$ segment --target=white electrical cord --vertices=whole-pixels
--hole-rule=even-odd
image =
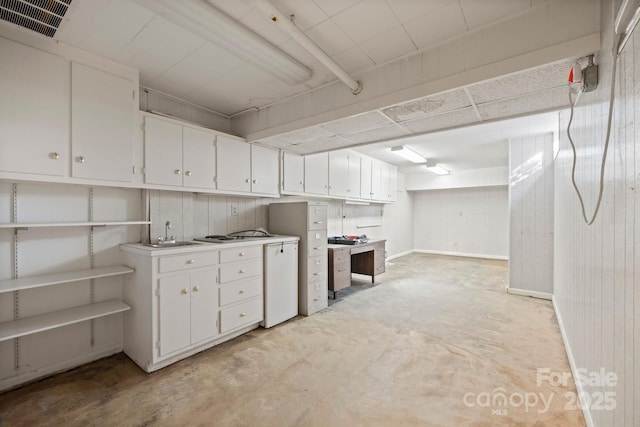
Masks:
[[[571,92],[571,87],[569,87],[570,116],[567,128],[567,134],[573,153],[572,173],[571,175],[572,183],[579,200],[584,221],[588,225],[592,225],[596,218],[600,208],[602,200],[604,188],[604,184],[605,168],[612,124],[613,107],[615,98],[615,88],[617,69],[617,62],[619,55],[617,51],[617,46],[620,39],[619,37],[614,44],[615,47],[613,52],[612,77],[609,103],[607,127],[605,142],[603,150],[602,159],[600,170],[600,179],[598,196],[595,208],[590,221],[587,217],[584,201],[581,193],[577,185],[575,177],[577,158],[576,148],[571,135],[571,126],[574,115],[574,109],[577,103],[577,98],[574,104]]]

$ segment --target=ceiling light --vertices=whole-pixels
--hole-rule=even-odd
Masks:
[[[426,167],[428,171],[438,175],[449,175],[450,171],[445,168],[441,165],[439,164],[435,164],[433,165],[427,162]]]
[[[204,0],[186,0],[182,1],[168,0],[136,0],[148,9],[189,31],[249,62],[283,82],[292,85],[299,84],[311,78],[312,71],[307,67],[252,31]]]
[[[398,146],[390,148],[390,151],[395,154],[400,156],[412,162],[417,163],[425,163],[427,160],[421,155],[407,146]]]

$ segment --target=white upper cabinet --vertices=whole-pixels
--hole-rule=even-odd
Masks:
[[[371,184],[372,170],[372,159],[367,157],[363,156],[361,160],[361,167],[360,171],[361,181],[360,194],[360,198],[366,200],[372,200],[372,188]]]
[[[282,162],[283,186],[282,191],[288,193],[304,193],[304,157],[300,155],[292,154],[293,153],[283,152],[282,157]]]
[[[278,151],[276,150],[253,144],[251,146],[251,191],[254,193],[268,194],[278,196],[279,190],[278,182],[279,178],[279,166]]]
[[[380,192],[378,198],[378,200],[384,201],[388,201],[390,199],[389,184],[390,165],[384,163],[380,163]]]
[[[376,159],[372,159],[371,164],[371,200],[375,200],[378,201],[383,200],[382,193],[381,177],[382,173],[382,169],[383,163]]]
[[[238,192],[251,192],[251,148],[250,144],[240,141],[235,140],[219,135],[217,139],[217,189]]]
[[[72,169],[72,177],[130,182],[133,177],[133,135],[135,91],[133,82],[124,78],[77,63],[72,63],[71,113]]]
[[[357,153],[350,151],[348,157],[348,181],[347,198],[360,198],[361,182],[361,156]]]
[[[349,150],[338,150],[336,151],[329,152],[328,156],[329,168],[329,195],[341,197],[346,197],[348,193],[349,179]]]
[[[145,116],[145,183],[152,184],[212,189],[215,187],[215,149],[214,142],[215,136],[213,132],[188,127],[166,120],[153,117]]]
[[[0,49],[2,53],[0,64],[0,171],[59,176],[64,176],[68,173],[70,129],[70,65],[68,61],[53,55],[0,38]]]
[[[398,183],[397,174],[397,167],[393,165],[388,165],[389,169],[389,196],[388,201],[394,202],[397,201],[397,187]]]
[[[321,153],[306,155],[304,158],[305,193],[320,195],[328,195],[328,175],[329,171],[328,162],[328,153]]]

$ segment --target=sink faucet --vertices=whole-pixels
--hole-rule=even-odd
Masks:
[[[166,221],[165,226],[165,235],[163,236],[159,236],[158,238],[158,242],[161,243],[175,243],[175,237],[173,234],[170,238],[168,234],[169,230],[173,228],[170,221]]]

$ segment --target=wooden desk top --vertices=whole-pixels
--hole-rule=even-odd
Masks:
[[[369,251],[373,250],[374,243],[386,242],[386,239],[380,239],[374,240],[372,239],[365,243],[358,243],[353,245],[341,244],[328,244],[327,247],[329,249],[349,249],[351,253],[356,253]]]

